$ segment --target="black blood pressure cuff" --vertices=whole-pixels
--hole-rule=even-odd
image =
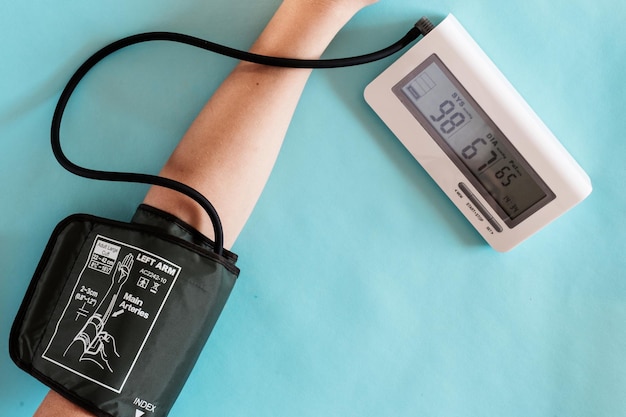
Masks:
[[[70,400],[100,417],[166,416],[182,388],[222,310],[239,273],[234,253],[224,251],[222,256],[215,254],[208,239],[175,217],[148,206],[140,206],[131,223],[124,223],[87,215],[71,215],[56,227],[45,250],[14,322],[10,337],[10,355],[18,366]]]

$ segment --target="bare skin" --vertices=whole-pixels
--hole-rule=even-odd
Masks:
[[[220,215],[224,229],[224,247],[231,248],[258,200],[276,160],[294,111],[311,71],[306,69],[288,69],[269,67],[241,62],[225,80],[196,118],[162,170],[160,175],[185,183],[199,191],[211,201]],[[320,56],[337,33],[358,11],[377,0],[284,0],[251,49],[255,53],[277,56],[312,59]],[[192,200],[178,193],[159,187],[153,187],[147,192],[144,202],[179,217],[209,237],[213,237],[212,225],[204,210]],[[34,417],[94,417],[53,391],[49,391],[36,412]]]
[[[195,120],[163,169],[161,175],[179,180],[197,189],[213,203],[221,217],[224,228],[225,248],[231,246],[246,222],[270,174],[298,101],[311,71],[306,69],[280,69],[242,62],[224,82]],[[252,48],[253,52],[269,55],[303,58],[318,58],[335,35],[360,8],[373,1],[367,0],[285,0]],[[152,188],[147,194],[145,202],[177,215],[208,236],[212,236],[211,224],[202,209],[195,203],[177,193],[161,188]]]

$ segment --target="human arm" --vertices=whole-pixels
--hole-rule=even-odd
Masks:
[[[212,202],[220,216],[224,227],[225,248],[231,246],[246,222],[271,172],[296,106],[311,71],[306,69],[290,69],[269,67],[243,62],[237,66],[216,92],[195,120],[161,172],[162,176],[172,178],[191,186],[203,194]],[[258,54],[298,58],[318,58],[336,34],[355,13],[373,0],[285,0],[251,49]],[[177,216],[211,238],[212,234],[211,223],[202,209],[192,200],[168,189],[152,187],[146,196],[145,203],[160,208]]]
[[[300,96],[310,74],[311,70],[276,68],[241,62],[226,79],[197,117],[162,170],[161,175],[187,184],[205,195],[215,206],[223,221],[226,248],[233,244],[251,212],[270,174]],[[266,28],[250,50],[260,54],[298,58],[318,58],[336,34],[357,11],[376,0],[284,0]],[[146,196],[145,203],[166,211],[182,219],[208,236],[212,237],[212,226],[204,210],[194,202],[181,194],[162,188],[152,187]],[[54,391],[50,390],[33,417],[93,417],[92,414],[73,404]]]

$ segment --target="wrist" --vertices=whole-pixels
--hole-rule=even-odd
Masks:
[[[318,58],[341,29],[357,12],[373,0],[284,0],[270,22],[253,47],[253,52],[269,55],[308,59]]]
[[[305,17],[310,14],[317,15],[322,15],[338,21],[344,24],[360,10],[366,6],[378,0],[283,0],[283,4],[299,10]]]

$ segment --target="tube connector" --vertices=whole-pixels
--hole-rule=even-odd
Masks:
[[[428,18],[424,17],[422,17],[416,22],[415,26],[420,32],[423,36],[425,36],[431,31],[435,28],[435,26]]]

